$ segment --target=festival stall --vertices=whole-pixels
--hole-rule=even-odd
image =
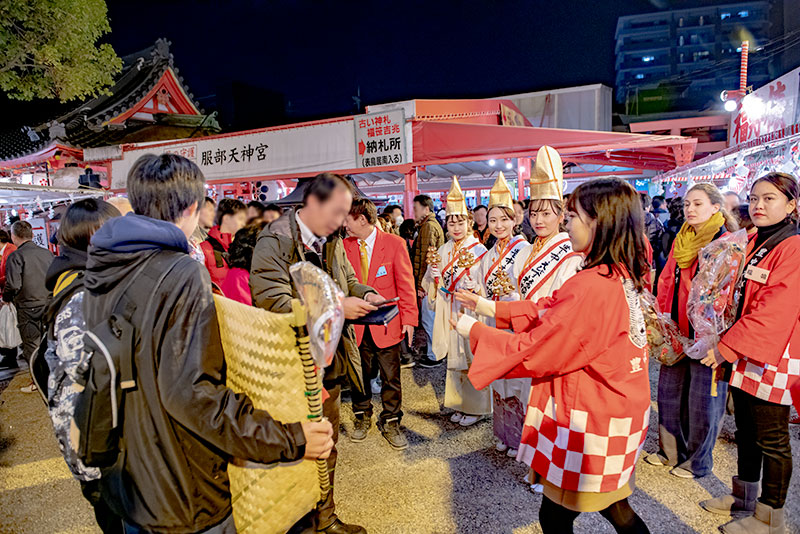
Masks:
[[[127,174],[135,160],[143,154],[172,152],[183,155],[196,162],[217,194],[235,190],[248,191],[257,198],[268,201],[280,198],[293,188],[297,179],[328,171],[351,175],[368,196],[401,195],[409,211],[415,194],[445,191],[452,176],[457,174],[465,190],[489,189],[501,169],[523,198],[531,166],[531,159],[542,145],[552,146],[560,152],[565,163],[567,181],[607,175],[641,176],[644,171],[665,171],[691,161],[697,140],[679,136],[630,134],[604,131],[565,130],[533,127],[509,100],[413,100],[368,107],[366,114],[205,137],[156,143],[121,145],[114,156],[102,163],[109,169],[111,190],[125,191]]]
[[[755,179],[769,172],[777,171],[796,175],[800,174],[800,67],[744,97],[731,117],[729,148],[707,157],[658,175],[653,179],[663,184],[666,193],[670,196],[681,196],[694,182],[712,182],[721,187],[740,194],[748,189]]]

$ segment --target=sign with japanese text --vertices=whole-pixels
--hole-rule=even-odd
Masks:
[[[45,222],[43,218],[34,217],[27,220],[27,222],[31,225],[33,233],[33,237],[32,241],[37,245],[48,250],[49,246],[49,240],[47,233]]]
[[[150,143],[124,147],[122,159],[112,161],[111,188],[117,190],[126,189],[128,172],[138,158],[145,154],[173,153],[183,156],[197,164],[207,180],[264,178],[273,175],[348,170],[356,167],[356,160],[353,152],[354,132],[351,117],[338,121],[256,131],[161,143]]]
[[[797,68],[744,97],[738,110],[732,114],[729,130],[729,146],[740,144],[800,122],[800,68]]]
[[[354,118],[357,167],[376,167],[406,163],[405,120],[405,112],[401,109],[357,116]]]
[[[506,105],[501,103],[500,108],[501,112],[502,124],[505,126],[517,126],[522,127],[526,126],[526,122],[524,116],[519,113],[513,109]]]

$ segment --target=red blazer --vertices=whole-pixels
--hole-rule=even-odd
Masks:
[[[398,236],[386,233],[378,229],[370,265],[368,280],[362,280],[360,254],[358,239],[351,237],[344,240],[345,251],[360,283],[371,286],[382,296],[387,299],[398,297],[399,317],[390,322],[388,326],[369,326],[375,344],[380,348],[386,348],[402,342],[402,325],[418,326],[418,311],[414,277],[406,242]],[[355,325],[358,345],[362,340],[365,326]],[[381,268],[385,269],[386,275],[376,276]]]

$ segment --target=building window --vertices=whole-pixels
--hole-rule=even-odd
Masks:
[[[725,12],[721,13],[721,20],[725,20],[730,18],[731,17],[731,13],[729,12]]]
[[[642,59],[643,62],[650,62],[655,60],[655,57],[653,56],[643,56]]]
[[[749,17],[749,11],[747,10],[743,10],[737,13],[740,18],[744,18]]]

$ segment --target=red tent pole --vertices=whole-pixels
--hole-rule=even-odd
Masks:
[[[413,201],[414,197],[419,194],[417,179],[417,172],[416,168],[413,168],[405,174],[404,201],[404,206],[405,218],[414,218]]]
[[[526,189],[526,183],[529,182],[531,173],[531,158],[519,158],[518,161],[519,168],[518,169],[518,177],[517,181],[518,191],[518,198],[520,201],[524,199],[528,196]]]

